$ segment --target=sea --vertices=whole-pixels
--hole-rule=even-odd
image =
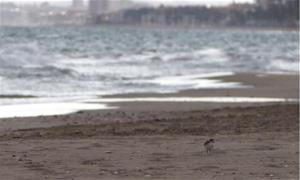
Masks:
[[[278,73],[299,74],[299,36],[297,31],[247,30],[237,30],[185,29],[107,26],[91,26],[89,27],[0,27],[0,113],[0,117],[28,116],[41,115],[64,114],[75,110],[90,109],[99,109],[107,106],[100,104],[82,103],[88,100],[116,94],[152,92],[160,93],[173,92],[189,89],[214,88],[243,88],[239,83],[229,83],[210,80],[206,77],[225,75],[237,73]],[[34,113],[29,111],[37,112],[38,108],[52,111],[48,113]],[[23,109],[23,113],[18,114],[17,109]]]

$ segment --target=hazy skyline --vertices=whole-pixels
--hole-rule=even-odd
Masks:
[[[143,2],[155,4],[171,4],[175,5],[190,4],[204,4],[221,5],[228,4],[234,2],[252,2],[255,0],[133,0],[131,1],[139,2]],[[52,2],[58,3],[61,2],[72,2],[72,0],[4,0],[1,2],[17,2],[21,3],[40,2],[46,2],[46,1],[51,3]],[[89,0],[84,0],[87,1]]]

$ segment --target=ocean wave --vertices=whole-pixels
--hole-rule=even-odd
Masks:
[[[213,77],[226,76],[230,76],[234,74],[235,73],[229,72],[221,72],[217,73],[212,73],[193,75],[173,76],[165,77],[161,77],[151,80],[146,80],[146,82],[150,83],[157,84],[163,87],[176,87],[182,89],[188,89],[193,88],[191,89],[212,88],[240,88],[245,86],[241,84],[233,82],[224,82],[219,80],[211,79],[209,79]]]
[[[202,49],[195,52],[196,55],[200,55],[211,56],[216,56],[220,57],[221,56],[225,56],[225,54],[223,50],[222,49],[212,48],[204,48],[206,49]]]
[[[124,31],[120,29],[116,32],[114,28],[80,28],[58,29],[52,28],[38,29],[30,29],[32,35],[28,36],[26,32],[15,29],[19,36],[9,36],[10,32],[0,40],[0,94],[30,94],[38,96],[56,95],[60,96],[82,94],[111,94],[116,93],[149,91],[158,92],[168,92],[193,88],[209,88],[235,87],[240,85],[206,80],[201,74],[208,74],[216,72],[244,72],[248,73],[255,72],[299,72],[297,35],[291,35],[293,39],[286,38],[284,34],[275,34],[270,37],[267,32],[262,33],[258,32],[254,35],[247,33],[240,32],[237,38],[236,33],[218,33],[202,32],[201,30],[185,32],[178,29],[178,33],[171,33],[167,30],[156,32],[160,36],[153,38],[151,29],[141,30],[138,35],[133,31]],[[72,33],[72,38],[65,37]]]
[[[173,61],[198,61],[201,65],[201,63],[214,62],[214,63],[219,62],[223,62],[227,61],[226,53],[223,50],[214,48],[205,48],[199,50],[189,51],[170,53],[164,54],[160,56],[158,56],[161,60],[166,62]],[[155,60],[158,60],[158,58],[155,58]]]
[[[37,96],[28,95],[22,94],[0,94],[0,99],[18,99],[23,98],[21,99],[30,98],[36,98]]]
[[[283,60],[275,59],[277,60],[272,60],[269,66],[267,67],[269,71],[274,71],[283,72],[281,71],[288,72],[299,72],[299,61],[295,62],[294,62]]]
[[[153,51],[149,52],[149,51],[142,52],[135,54],[129,54],[127,55],[123,53],[123,55],[121,56],[116,57],[114,56],[110,58],[101,58],[101,61],[113,63],[130,64],[134,65],[137,64],[145,63],[150,62],[159,62],[163,63],[170,62],[178,62],[183,61],[181,62],[194,61],[196,60],[200,63],[203,62],[223,62],[228,60],[226,54],[222,49],[212,48],[205,48],[203,49],[197,50],[193,50],[179,51],[173,52]],[[202,60],[198,61],[200,59]]]
[[[70,76],[72,77],[77,76],[77,72],[69,68],[65,68],[53,66],[45,66],[43,67],[31,69],[35,71],[36,75],[39,75],[47,77],[57,77],[66,76]]]
[[[52,59],[50,55],[43,51],[37,43],[21,43],[17,44],[10,44],[0,48],[0,59],[1,67],[22,67],[25,65],[41,65],[49,63]]]
[[[69,58],[68,59],[64,59],[59,62],[59,65],[69,66],[73,67],[71,66],[93,66],[98,64],[97,60],[96,59],[86,58],[72,58],[74,59]]]
[[[77,73],[71,69],[58,67],[52,66],[48,65],[50,66],[29,66],[22,68],[11,68],[11,70],[2,74],[6,79],[27,79],[48,78],[55,78],[70,77],[74,77],[78,76],[78,73]]]

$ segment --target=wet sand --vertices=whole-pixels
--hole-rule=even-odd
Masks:
[[[299,107],[298,103],[225,103],[157,102],[153,103],[145,102],[125,102],[109,104],[113,106],[119,106],[121,109],[97,111],[85,111],[68,115],[43,117],[0,119],[0,179],[11,180],[28,179],[32,180],[49,179],[74,179],[78,180],[119,179],[202,179],[206,180],[215,179],[247,179],[251,180],[276,179],[299,179]],[[274,75],[268,76],[248,74],[223,77],[222,80],[242,82],[247,85],[252,85],[256,87],[249,89],[193,90],[167,94],[139,94],[119,95],[113,97],[170,97],[176,97],[191,96],[196,97],[219,96],[230,96],[298,98],[299,86],[298,76],[282,75]],[[208,155],[204,152],[203,143],[210,138],[215,138],[215,151]]]

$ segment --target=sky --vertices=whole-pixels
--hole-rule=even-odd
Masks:
[[[222,5],[234,2],[252,2],[255,0],[132,0],[134,1],[141,2],[145,2],[157,4],[174,4],[172,5],[178,4],[182,5],[183,4],[205,4],[218,5]],[[53,2],[69,1],[73,1],[71,0],[0,0],[1,1],[13,1],[22,3],[31,2],[46,2],[44,1]]]

